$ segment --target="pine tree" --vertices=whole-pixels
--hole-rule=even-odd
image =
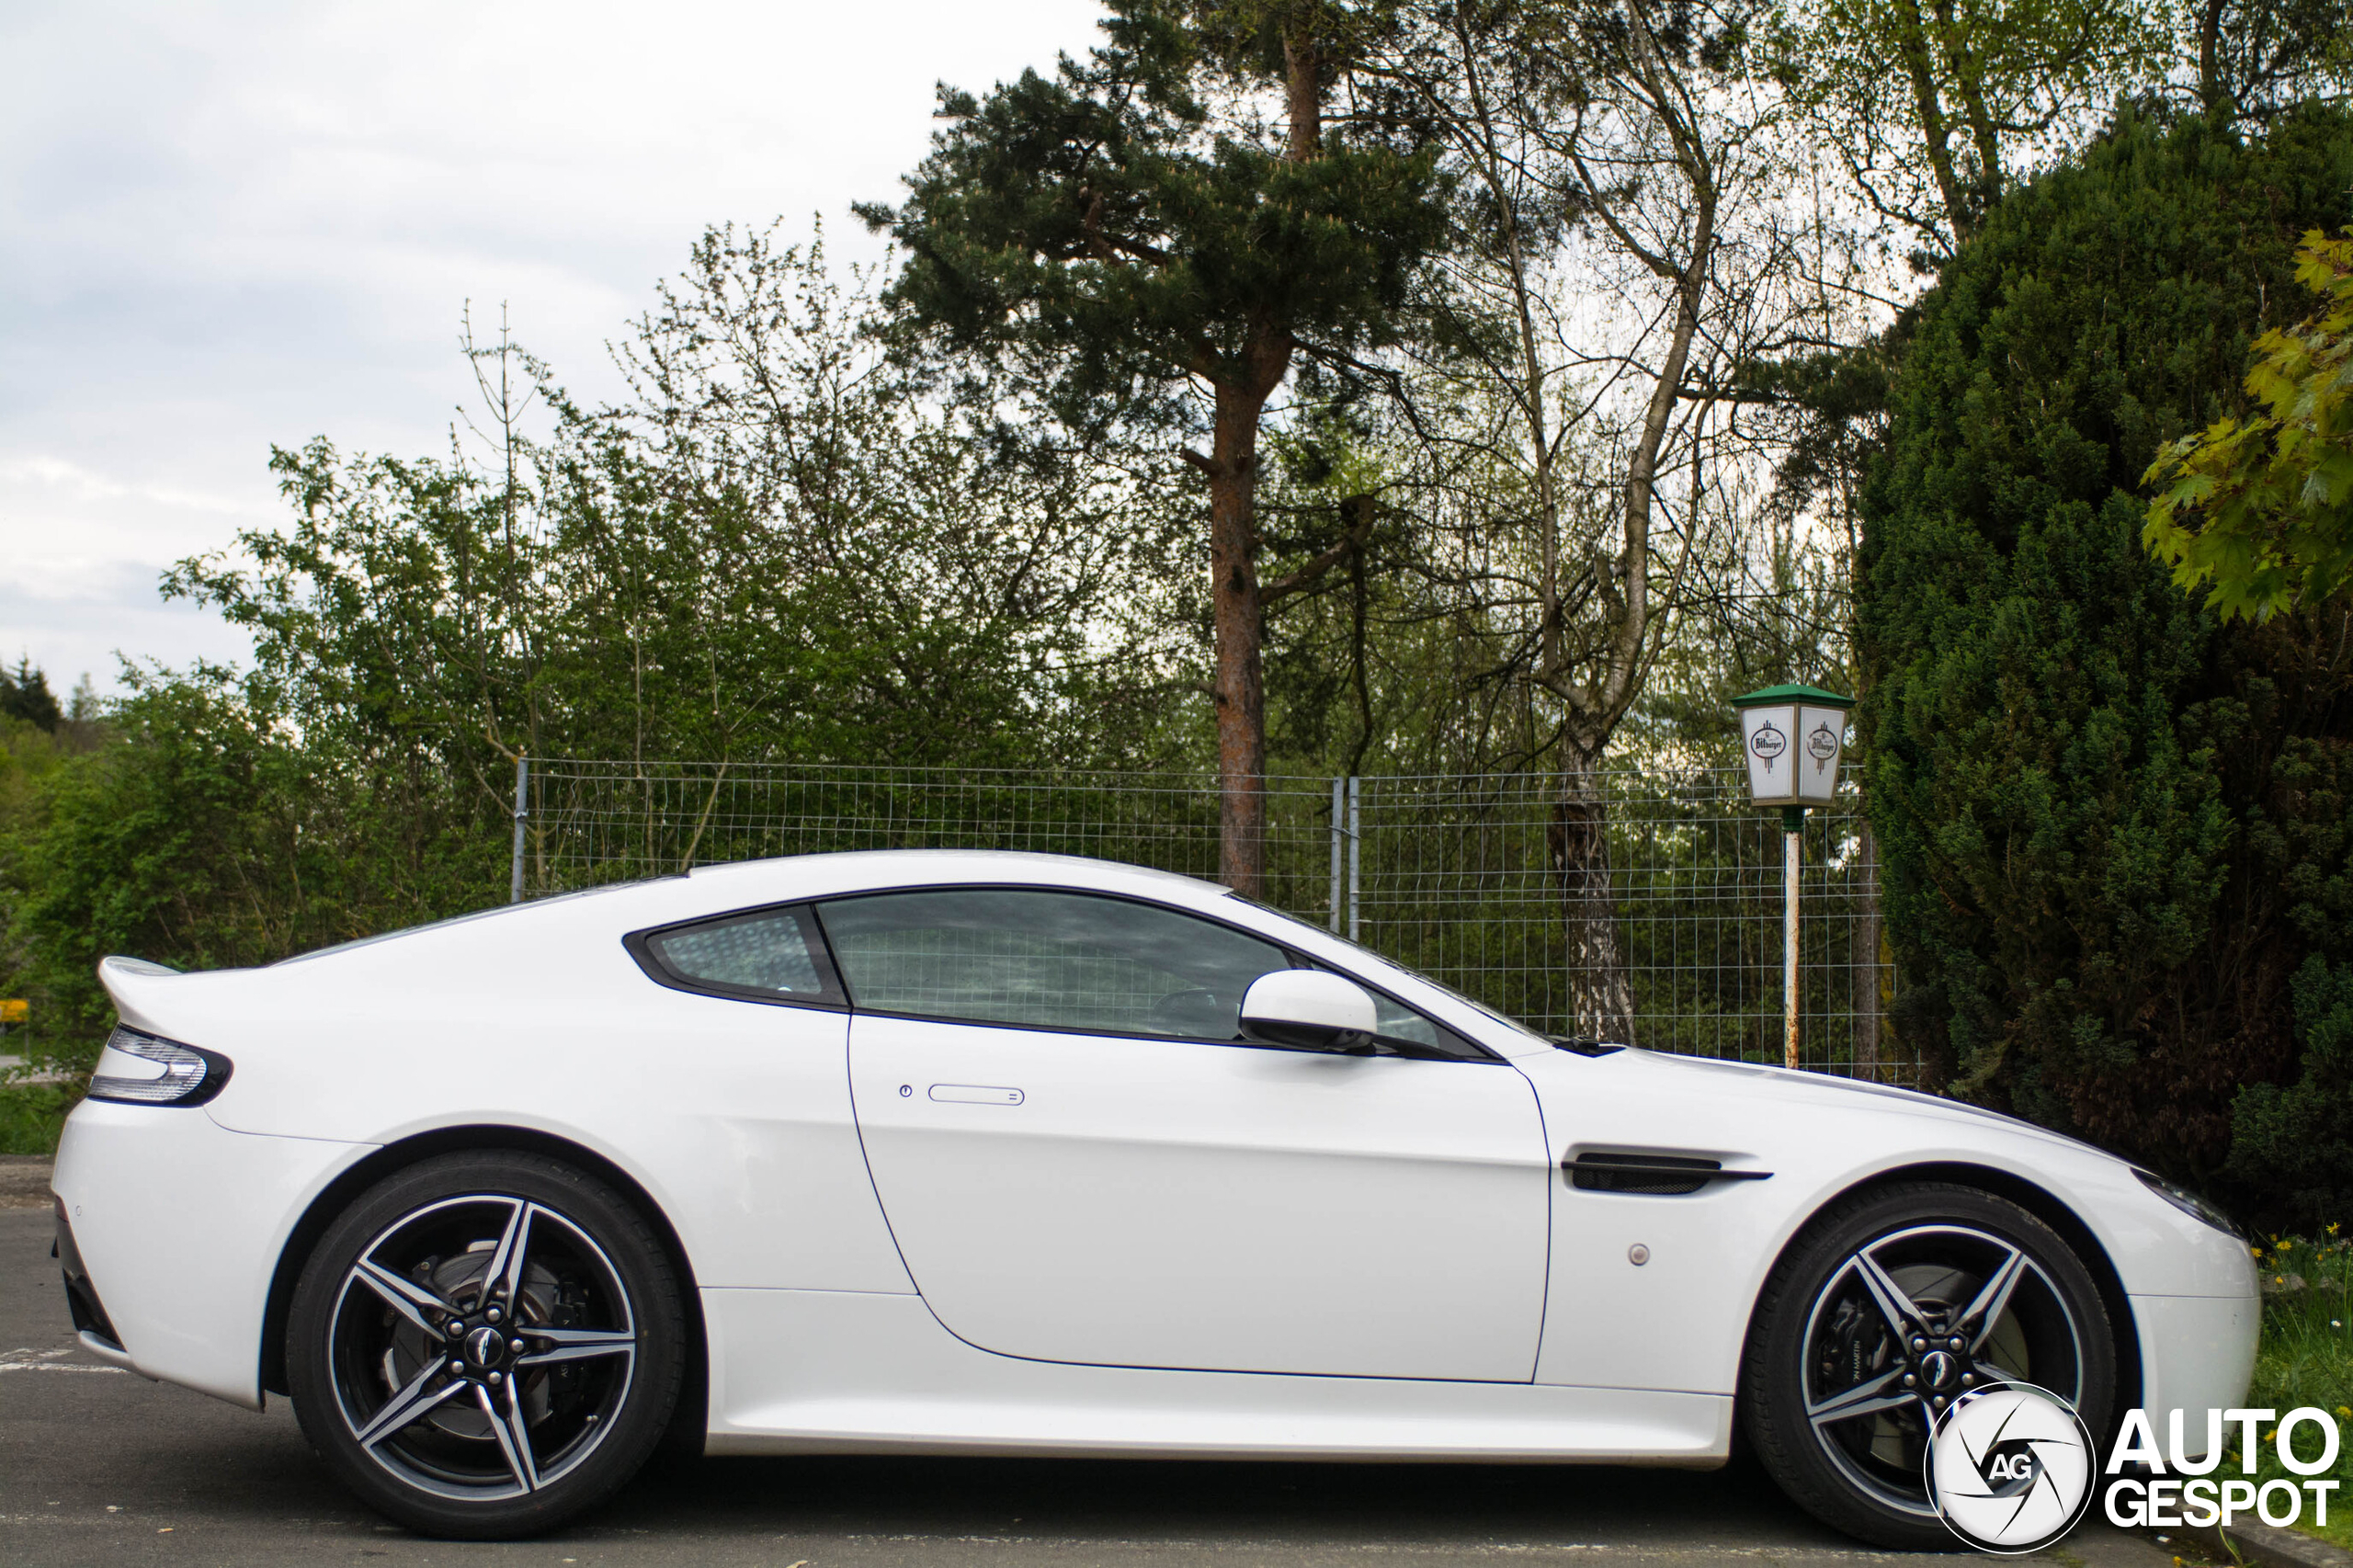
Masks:
[[[0,665],[0,714],[29,723],[53,733],[64,716],[42,669],[30,665],[28,657],[21,655],[14,673]]]
[[[904,245],[908,261],[890,293],[915,336],[1014,376],[1067,425],[1092,431],[1118,426],[1207,434],[1207,450],[1183,449],[1208,490],[1223,881],[1246,893],[1262,891],[1266,734],[1261,647],[1266,588],[1258,582],[1259,434],[1270,397],[1305,362],[1345,375],[1397,338],[1408,317],[1417,264],[1444,233],[1429,150],[1378,121],[1332,113],[1361,51],[1384,25],[1380,7],[1321,0],[1113,0],[1104,43],[1082,62],[1064,57],[1051,79],[1033,71],[982,97],[943,88],[944,129],[898,207],[865,206],[860,214]]]

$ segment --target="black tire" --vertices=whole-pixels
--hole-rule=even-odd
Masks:
[[[1744,1428],[1761,1462],[1792,1500],[1824,1523],[1869,1543],[1904,1550],[1951,1550],[1956,1542],[1928,1503],[1921,1469],[1931,1402],[1989,1381],[2027,1381],[2070,1399],[2092,1432],[2108,1431],[2117,1390],[2115,1335],[2094,1279],[2072,1248],[2044,1222],[2017,1204],[1973,1188],[1939,1183],[1912,1183],[1870,1190],[1831,1205],[1793,1241],[1768,1278],[1753,1318],[1738,1389]],[[1887,1307],[1870,1275],[1875,1268],[1905,1300]],[[1900,1337],[1890,1325],[1904,1304],[1922,1319]]]
[[[639,1470],[671,1422],[688,1358],[688,1319],[666,1251],[642,1213],[603,1183],[555,1159],[507,1150],[435,1156],[390,1176],[353,1201],[324,1233],[296,1285],[287,1334],[290,1387],[305,1437],[339,1479],[378,1512],[421,1534],[464,1540],[509,1540],[549,1530],[607,1499]]]

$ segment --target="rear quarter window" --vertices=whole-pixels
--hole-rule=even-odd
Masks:
[[[749,912],[636,934],[628,940],[631,952],[653,979],[675,988],[749,998],[836,1005],[842,1000],[813,920],[806,909],[798,906]]]

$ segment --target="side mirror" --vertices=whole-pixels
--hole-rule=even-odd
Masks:
[[[1245,993],[1238,1015],[1244,1035],[1277,1046],[1316,1051],[1347,1051],[1368,1048],[1378,1030],[1378,1013],[1372,997],[1357,984],[1337,975],[1319,971],[1292,969],[1271,971],[1257,978]]]

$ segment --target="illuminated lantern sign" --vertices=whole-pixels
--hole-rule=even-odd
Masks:
[[[1741,722],[1741,738],[1752,801],[1759,807],[1827,805],[1834,798],[1847,716],[1855,699],[1809,686],[1790,684],[1765,688],[1733,699]]]
[[[1741,738],[1752,801],[1760,807],[1781,809],[1784,844],[1783,982],[1786,1066],[1794,1071],[1800,1064],[1800,890],[1804,818],[1808,806],[1827,805],[1834,800],[1847,718],[1855,699],[1809,686],[1790,684],[1761,689],[1733,699],[1741,722]]]

